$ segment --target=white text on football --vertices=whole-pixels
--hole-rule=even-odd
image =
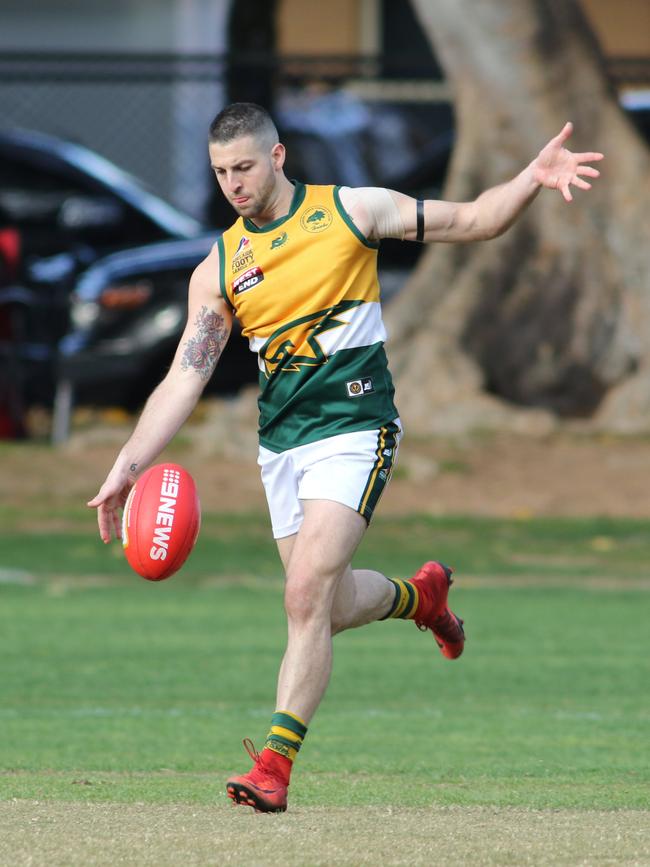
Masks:
[[[152,560],[166,560],[168,545],[175,514],[175,509],[178,493],[178,484],[164,480],[161,487],[160,502],[156,518],[156,525],[154,529],[153,545],[150,550],[149,555]]]

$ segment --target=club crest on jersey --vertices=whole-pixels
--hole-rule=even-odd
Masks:
[[[359,397],[374,392],[374,386],[371,378],[367,377],[362,379],[346,382],[347,395],[352,398]]]
[[[320,206],[313,206],[306,209],[302,215],[300,220],[302,228],[309,233],[318,233],[327,229],[332,223],[333,219],[332,214],[327,208]]]
[[[233,283],[233,295],[238,295],[256,286],[264,280],[264,274],[262,270],[259,266],[255,266],[242,273]]]

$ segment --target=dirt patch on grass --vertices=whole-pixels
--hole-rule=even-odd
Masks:
[[[650,517],[650,494],[646,469],[650,464],[650,441],[645,439],[594,437],[565,433],[536,437],[505,434],[464,436],[453,439],[410,440],[407,432],[390,488],[380,504],[378,513],[387,515],[420,512],[435,514],[471,514],[517,517],[540,515],[562,515]],[[45,445],[5,445],[2,457],[2,486],[5,502],[21,506],[37,505],[53,519],[57,507],[83,505],[97,490],[132,427],[133,420],[119,427],[95,426],[89,432],[76,434],[68,444],[54,451]],[[203,428],[189,425],[162,458],[182,463],[197,478],[204,510],[218,512],[241,512],[266,509],[253,442],[249,436],[236,449],[237,429],[232,434],[228,451],[218,451],[219,437],[208,437]]]
[[[0,864],[36,867],[84,867],[126,865],[165,867],[245,864],[249,867],[287,867],[311,865],[374,865],[428,865],[435,863],[461,867],[500,865],[650,865],[650,813],[637,811],[543,811],[508,808],[459,807],[416,809],[358,807],[346,808],[294,808],[282,815],[263,815],[229,805],[219,806],[82,804],[16,801],[0,803]]]
[[[650,517],[650,489],[643,484],[641,468],[650,464],[650,442],[636,440],[556,434],[542,438],[502,435],[460,438],[455,441],[410,442],[405,438],[399,463],[404,473],[394,481],[385,506],[388,512],[404,508],[436,514],[469,514],[517,517],[548,515]],[[427,462],[433,464],[426,478]]]

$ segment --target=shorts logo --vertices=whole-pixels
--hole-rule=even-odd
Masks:
[[[273,239],[270,248],[271,250],[276,249],[284,245],[288,241],[288,236],[286,232],[282,232],[279,236]]]
[[[359,397],[374,392],[374,388],[371,377],[352,381],[346,383],[346,388],[348,397]]]
[[[331,213],[327,208],[321,207],[311,207],[306,209],[301,218],[301,225],[304,230],[311,233],[318,233],[327,229],[332,224],[333,218]]]
[[[238,295],[256,286],[264,280],[264,274],[262,270],[259,266],[254,266],[239,276],[233,283],[233,295]]]

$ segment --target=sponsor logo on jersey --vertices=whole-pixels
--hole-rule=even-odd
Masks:
[[[348,397],[359,397],[374,392],[374,386],[371,378],[367,377],[362,379],[346,382],[346,388]]]
[[[331,225],[333,220],[332,214],[326,207],[318,207],[312,206],[304,211],[301,217],[301,225],[304,230],[311,233],[318,233],[325,230]]]
[[[259,266],[255,266],[242,273],[233,283],[233,294],[236,295],[240,294],[256,286],[264,280],[264,274],[262,270]]]
[[[246,247],[250,244],[250,239],[243,235],[236,250],[234,255],[236,256]]]
[[[279,236],[273,239],[270,248],[271,250],[276,249],[284,245],[288,241],[288,236],[286,232],[282,232]]]
[[[163,473],[159,502],[151,548],[149,554],[152,560],[165,560],[167,555],[179,490],[180,474],[177,470],[166,469]]]

